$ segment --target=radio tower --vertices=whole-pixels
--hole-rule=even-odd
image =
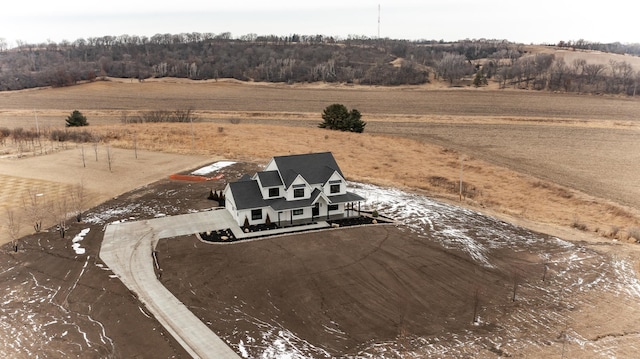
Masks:
[[[379,40],[380,36],[380,3],[378,6],[378,30],[377,37]]]

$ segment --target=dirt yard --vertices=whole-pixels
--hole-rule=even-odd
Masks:
[[[161,240],[157,248],[163,283],[242,357],[322,358],[327,357],[364,358],[436,357],[555,356],[594,358],[602,356],[633,357],[640,347],[638,331],[640,284],[632,267],[640,258],[636,245],[610,242],[566,242],[413,193],[356,183],[353,190],[369,199],[366,206],[398,219],[399,225],[382,225],[307,233],[226,245],[205,244],[193,236]],[[217,204],[206,198],[210,190],[221,190],[227,181],[236,180],[243,173],[259,170],[258,164],[237,164],[222,169],[223,181],[187,182],[164,179],[111,199],[87,212],[82,223],[70,223],[65,240],[53,229],[21,239],[19,253],[12,253],[6,245],[0,253],[0,302],[1,331],[13,339],[1,342],[0,353],[3,357],[67,356],[100,357],[187,357],[186,353],[148,314],[97,256],[106,223],[137,220],[206,209]]]

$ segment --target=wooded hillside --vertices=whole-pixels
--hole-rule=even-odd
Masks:
[[[65,86],[86,80],[91,81],[101,77],[135,78],[141,80],[151,77],[176,77],[196,80],[230,78],[246,81],[294,83],[301,82],[333,82],[391,86],[396,85],[416,85],[436,81],[447,81],[451,86],[468,85],[482,86],[493,81],[504,87],[557,91],[605,93],[635,95],[640,84],[640,74],[626,61],[611,61],[607,64],[593,63],[583,59],[576,59],[569,63],[551,53],[532,53],[525,50],[525,46],[502,40],[465,40],[448,43],[441,41],[414,41],[357,37],[338,39],[332,37],[291,35],[287,37],[248,35],[233,39],[230,34],[190,33],[186,34],[158,34],[151,37],[122,35],[83,39],[72,42],[37,44],[22,43],[16,48],[10,49],[0,46],[0,91],[47,86]],[[560,42],[564,48],[606,50],[628,54],[640,54],[640,45],[594,44],[582,40],[575,42]]]

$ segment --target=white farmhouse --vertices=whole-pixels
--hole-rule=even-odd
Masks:
[[[359,204],[365,198],[348,191],[344,176],[331,152],[318,153],[273,157],[264,170],[251,177],[246,175],[237,182],[229,183],[224,190],[226,208],[241,227],[247,220],[250,225],[263,224],[269,222],[284,226],[315,222],[315,221],[359,216]]]

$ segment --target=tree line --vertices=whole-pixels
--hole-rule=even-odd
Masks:
[[[331,82],[389,86],[425,84],[433,80],[446,81],[453,85],[473,84],[480,86],[490,81],[499,83],[501,87],[511,87],[553,91],[619,93],[634,95],[640,80],[640,75],[625,61],[613,61],[607,64],[593,64],[580,59],[569,64],[551,54],[529,54],[523,45],[502,40],[468,39],[452,42],[429,40],[412,41],[351,36],[345,39],[318,35],[262,36],[251,34],[233,38],[230,33],[185,33],[181,34],[158,34],[151,37],[122,35],[35,44],[19,43],[17,48],[0,47],[0,90],[12,90],[44,86],[66,86],[82,81],[91,81],[104,77],[135,78],[141,81],[147,78],[177,77],[196,80],[230,78],[247,81],[291,83],[310,82]],[[580,40],[575,42],[561,42],[557,45],[577,49],[606,49],[627,54],[640,54],[640,45],[600,44]]]

